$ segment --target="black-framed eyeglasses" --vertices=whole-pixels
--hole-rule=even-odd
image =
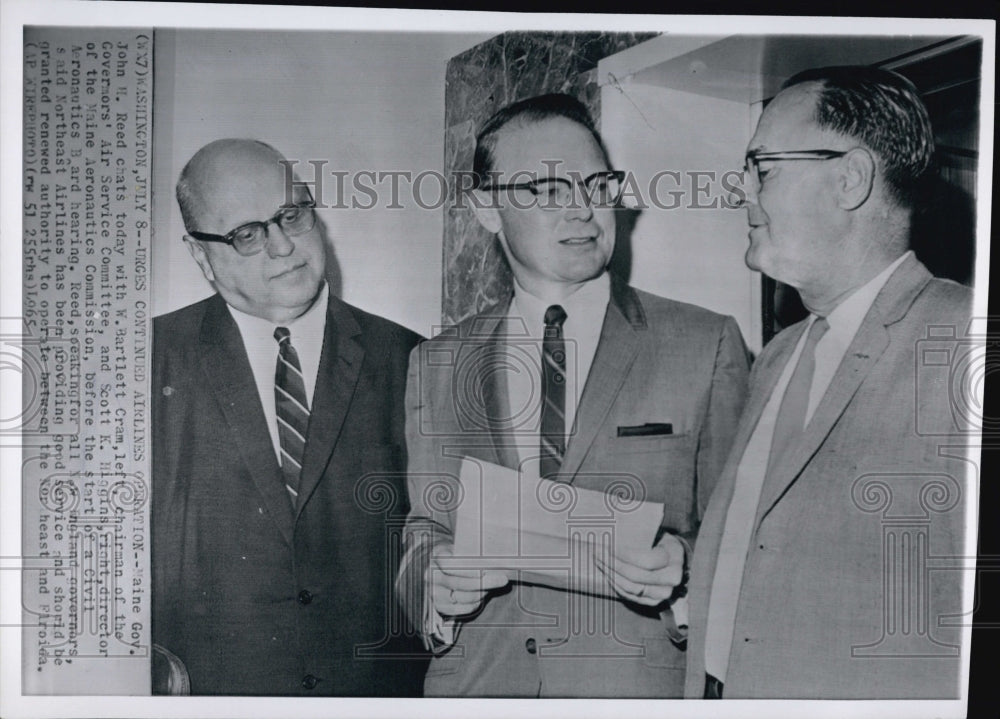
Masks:
[[[197,240],[230,244],[240,256],[251,256],[259,253],[266,247],[269,235],[266,227],[272,223],[276,225],[288,236],[297,236],[310,231],[315,225],[315,201],[309,200],[297,204],[281,207],[269,220],[251,222],[241,225],[224,235],[219,235],[190,230],[189,235]]]
[[[502,190],[528,190],[536,199],[540,208],[552,210],[570,208],[574,201],[574,189],[577,184],[582,184],[585,191],[587,202],[590,206],[603,207],[615,206],[623,192],[624,171],[610,170],[596,172],[581,180],[576,178],[552,177],[511,184],[488,184],[480,188],[483,191],[494,192]]]
[[[766,152],[753,150],[747,153],[745,157],[744,171],[746,172],[748,180],[752,181],[753,187],[759,189],[761,185],[761,181],[766,178],[766,171],[762,174],[759,166],[760,162],[795,161],[803,161],[807,160],[820,161],[842,157],[850,151],[840,151],[825,149],[812,149],[810,150],[797,150]]]

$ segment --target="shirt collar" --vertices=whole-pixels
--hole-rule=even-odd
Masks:
[[[319,294],[313,304],[305,313],[294,319],[281,325],[292,331],[292,343],[296,344],[296,337],[322,337],[325,326],[325,320],[329,297],[329,286],[324,282]],[[227,304],[229,310],[240,329],[244,337],[264,336],[272,337],[274,329],[279,325],[271,320],[251,315]]]
[[[567,321],[576,324],[586,318],[594,318],[599,327],[603,323],[605,314],[610,298],[610,277],[606,270],[599,276],[585,283],[574,293],[557,304],[561,305],[567,314]],[[522,317],[529,327],[543,327],[545,311],[554,303],[547,303],[536,297],[519,285],[515,278],[514,287],[514,294],[510,315]]]

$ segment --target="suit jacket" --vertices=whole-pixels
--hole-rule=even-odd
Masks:
[[[578,405],[575,432],[569,437],[560,478],[587,489],[604,490],[627,475],[639,479],[648,500],[666,503],[663,526],[693,542],[702,511],[728,452],[745,395],[749,361],[736,321],[703,309],[640,292],[615,279],[592,366]],[[505,696],[624,696],[679,697],[683,687],[684,655],[667,634],[673,620],[668,608],[662,620],[656,609],[612,599],[524,583],[513,583],[488,597],[480,612],[463,622],[454,646],[434,657],[425,682],[426,695]],[[502,370],[505,344],[513,341],[502,333],[509,300],[419,346],[411,356],[407,403],[408,483],[412,505],[405,540],[408,553],[397,584],[410,618],[419,626],[424,610],[425,573],[433,543],[451,542],[455,512],[441,503],[455,489],[462,455],[514,468],[519,464],[507,417],[508,402]],[[617,437],[617,427],[670,422],[674,433],[641,437]]]
[[[798,444],[785,452],[764,483],[746,560],[723,698],[953,698],[959,691],[958,629],[961,622],[945,615],[960,612],[962,571],[934,571],[963,552],[964,463],[962,430],[955,424],[953,396],[963,378],[949,375],[963,354],[962,338],[970,321],[971,291],[952,282],[935,279],[911,256],[891,275],[866,316]],[[758,358],[751,376],[751,392],[728,463],[706,513],[692,569],[687,696],[701,697],[705,688],[704,641],[711,585],[738,464],[756,423],[807,323],[802,321],[779,334]]]
[[[403,619],[390,593],[399,555],[399,537],[407,507],[402,475],[405,465],[403,400],[407,355],[419,337],[408,330],[330,297],[297,506],[294,510],[284,486],[241,335],[222,298],[218,295],[154,320],[152,498],[153,638],[186,665],[193,694],[417,695],[425,661],[391,657],[420,649],[412,633],[406,638]]]

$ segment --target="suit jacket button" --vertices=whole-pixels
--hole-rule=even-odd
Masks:
[[[313,595],[307,590],[302,590],[298,595],[298,602],[303,605],[309,605],[313,598]]]
[[[537,643],[535,638],[530,638],[526,641],[525,645],[527,652],[534,655],[537,651]]]
[[[311,674],[307,674],[302,680],[301,684],[305,689],[310,690],[314,689],[318,685],[319,679]]]

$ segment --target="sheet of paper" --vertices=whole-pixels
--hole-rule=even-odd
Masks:
[[[454,555],[448,562],[458,568],[503,570],[511,580],[541,584],[561,589],[615,597],[614,591],[593,560],[598,556],[607,564],[613,564],[614,547],[651,548],[663,514],[663,504],[643,501],[626,493],[590,490],[539,478],[535,472],[515,470],[467,457],[462,460],[460,479],[463,496],[456,515]],[[630,477],[609,475],[609,485],[627,488]]]

